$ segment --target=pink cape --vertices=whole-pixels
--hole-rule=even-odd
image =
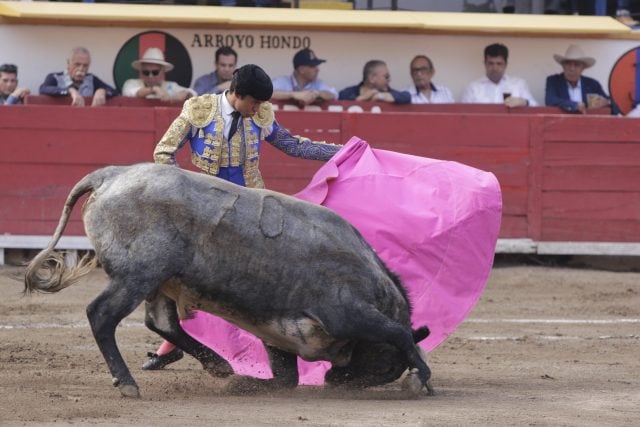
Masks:
[[[398,274],[406,287],[413,307],[412,322],[414,327],[427,325],[432,333],[419,345],[429,352],[446,339],[465,318],[480,297],[490,273],[501,221],[501,194],[499,185],[494,175],[456,162],[436,160],[374,149],[361,139],[354,137],[317,172],[308,186],[294,197],[331,208],[357,228],[391,270]],[[195,318],[182,321],[183,327],[189,334],[227,359],[238,374],[267,378],[272,377],[266,352],[260,340],[217,317],[203,312],[197,312]],[[305,362],[299,358],[300,384],[323,385],[325,371],[331,366],[328,362]]]

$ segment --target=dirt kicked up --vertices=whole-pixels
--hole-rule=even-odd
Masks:
[[[524,425],[637,426],[640,422],[640,273],[524,266],[495,267],[484,295],[465,323],[446,341],[429,355],[436,395],[404,400],[399,382],[371,390],[349,392],[303,386],[291,392],[252,396],[225,395],[226,380],[209,377],[194,359],[187,357],[162,371],[147,372],[140,369],[148,351],[154,351],[160,339],[144,327],[142,307],[135,311],[118,329],[117,338],[120,349],[140,387],[142,399],[124,399],[111,384],[111,378],[86,321],[85,306],[106,286],[107,278],[99,269],[77,284],[56,294],[22,297],[21,267],[0,267],[0,399],[0,426],[46,426],[83,425],[224,426],[281,425],[318,426]]]

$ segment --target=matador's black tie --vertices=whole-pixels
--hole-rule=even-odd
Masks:
[[[233,111],[232,114],[233,118],[229,132],[227,140],[230,141],[233,136],[236,132],[238,127],[238,123],[241,116],[240,112],[236,111]]]

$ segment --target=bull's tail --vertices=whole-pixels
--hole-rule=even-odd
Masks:
[[[43,249],[29,264],[25,273],[25,286],[24,293],[29,294],[34,291],[51,293],[59,291],[73,284],[81,277],[89,273],[97,264],[95,257],[87,254],[74,266],[66,266],[64,259],[64,254],[56,253],[54,250],[66,226],[73,208],[75,204],[81,196],[96,189],[115,168],[103,168],[86,176],[74,186],[67,198],[58,224],[54,234],[47,248]]]

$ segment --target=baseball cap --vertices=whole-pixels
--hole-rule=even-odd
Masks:
[[[308,48],[304,48],[296,53],[293,59],[294,68],[304,65],[309,66],[316,66],[322,63],[326,62],[326,60],[317,58],[316,54],[312,50]]]

